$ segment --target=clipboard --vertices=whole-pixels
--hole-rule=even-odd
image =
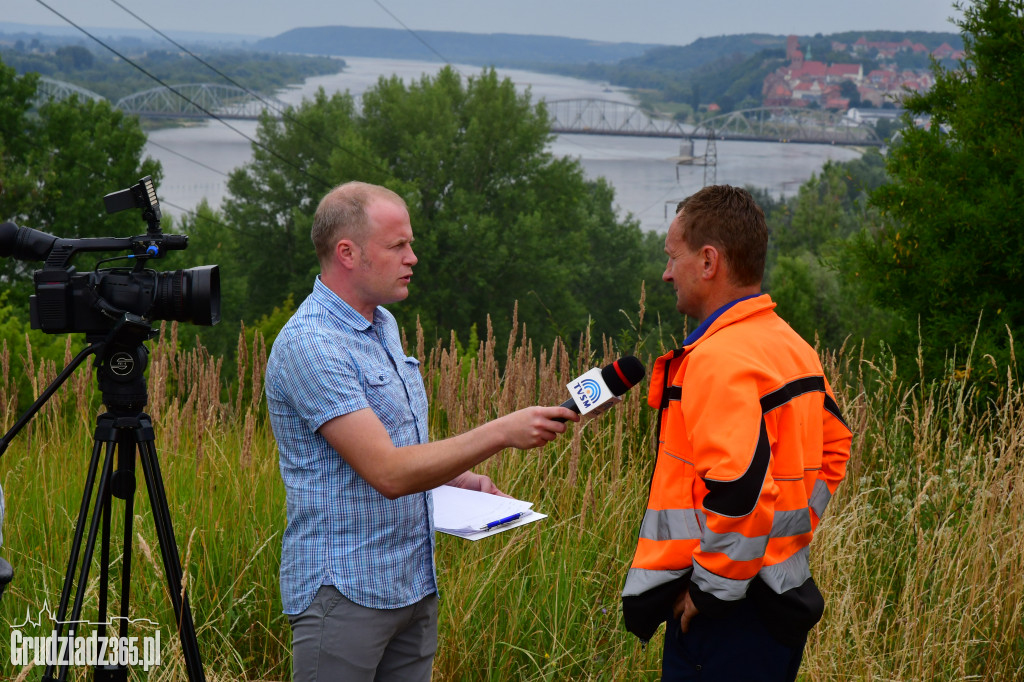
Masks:
[[[474,541],[541,520],[548,516],[532,509],[533,503],[445,485],[433,490],[434,524],[436,531]],[[514,520],[487,528],[485,527],[513,515],[519,515]]]

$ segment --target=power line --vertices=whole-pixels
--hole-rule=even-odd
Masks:
[[[245,134],[220,117],[200,105],[100,39],[52,7],[42,0],[35,1],[101,46],[145,75],[237,134],[312,180],[319,182],[324,186],[330,188],[333,184],[312,174],[282,156],[274,150]],[[324,139],[321,135],[293,117],[279,110],[261,96],[242,85],[180,44],[124,6],[116,0],[110,0],[116,5],[176,46],[210,69],[236,86],[265,103],[290,121],[303,127],[319,139]],[[199,213],[166,201],[161,201],[165,205],[177,209],[198,219],[215,224],[241,234],[250,234],[241,229]],[[169,152],[227,178],[228,174],[147,138],[147,143]],[[338,148],[377,170],[387,172],[386,168],[366,159],[332,140],[331,142]],[[379,2],[376,3],[432,51],[447,63],[449,62]],[[78,165],[95,174],[94,170],[75,160]]]
[[[209,111],[157,77],[92,34],[41,0],[35,1],[50,11],[115,55],[204,113],[208,116],[217,120],[228,128],[300,173],[329,189],[333,187],[335,183],[331,183],[314,175],[303,168],[293,163],[274,150],[270,148],[231,125],[221,117]]]
[[[169,206],[179,210],[197,220],[202,220],[222,227],[237,233],[251,237],[257,237],[257,235],[203,214],[196,210],[179,206],[158,197],[159,202],[161,206]],[[76,157],[70,157],[70,161],[75,165],[95,176],[102,174]],[[182,157],[196,163],[200,163],[186,157]],[[61,154],[58,149],[56,154]]]
[[[255,97],[278,113],[284,113],[271,102],[265,99],[259,94],[250,90],[199,56],[144,19],[117,0],[110,0],[111,2],[169,42],[232,84],[241,89],[251,96]]]
[[[189,209],[161,199],[160,202],[161,206],[165,205],[176,209],[193,218],[193,220],[202,220],[206,222],[214,224],[237,233],[251,237],[255,237],[256,235],[229,224],[203,214],[195,209]]]
[[[387,172],[387,169],[383,168],[376,163],[363,157],[357,153],[329,138],[324,138],[319,131],[314,130],[290,114],[287,109],[279,109],[272,102],[238,82],[157,28],[117,0],[109,0],[114,4],[159,35],[233,85],[243,90],[251,96],[259,100],[287,120],[303,128],[314,135],[319,140],[328,142],[338,149],[347,153],[354,158],[370,166],[375,170]]]
[[[451,66],[464,77],[466,77],[448,58],[443,55],[431,45],[415,31],[408,26],[379,0],[373,0],[376,4],[409,33],[446,64]]]
[[[374,2],[402,27],[444,62],[456,70],[461,76],[469,78],[464,74],[445,56],[438,51],[414,30],[408,26],[379,0],[374,0]],[[596,150],[573,140],[567,140],[564,141],[592,151]],[[110,0],[114,3],[118,0]]]
[[[225,177],[229,177],[229,174],[214,168],[206,164],[156,142],[147,136],[147,144],[154,146],[204,168]]]

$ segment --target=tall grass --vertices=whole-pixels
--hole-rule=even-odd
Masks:
[[[1024,512],[1024,397],[1016,377],[1008,374],[991,402],[981,406],[959,374],[939,384],[901,385],[892,364],[845,350],[824,360],[845,417],[857,434],[849,472],[813,544],[814,573],[828,600],[825,618],[811,634],[801,674],[804,680],[1007,680],[1024,678],[1024,546],[1019,525]],[[653,416],[636,389],[617,408],[537,451],[503,451],[479,468],[514,496],[532,500],[550,518],[476,543],[439,534],[437,563],[441,592],[439,645],[434,680],[655,680],[660,674],[660,643],[642,647],[621,625],[618,594],[633,550],[653,465],[651,443]],[[277,575],[285,509],[273,438],[267,421],[261,383],[267,352],[258,334],[240,337],[233,388],[225,394],[221,360],[200,349],[182,353],[172,324],[152,343],[149,386],[158,450],[207,675],[210,680],[281,680],[290,678],[289,628],[281,612]],[[0,458],[0,476],[8,502],[2,553],[18,572],[0,606],[0,674],[6,679],[39,679],[42,669],[12,669],[6,642],[12,625],[58,601],[85,477],[99,401],[89,371],[81,368]],[[610,361],[619,353],[608,342],[585,339],[576,347],[535,348],[515,322],[511,338],[501,342],[488,330],[479,347],[460,355],[455,339],[428,344],[420,332],[406,346],[421,359],[431,401],[431,436],[442,438],[524,405],[561,403],[566,382],[583,369]],[[148,679],[185,680],[147,496],[140,482],[134,510],[131,615],[157,621],[162,632],[163,662]],[[0,350],[0,413],[5,428],[13,423],[14,377],[24,371],[40,390],[59,368],[37,361],[28,347]],[[121,505],[114,500],[113,577],[121,569]],[[96,613],[98,570],[90,573],[85,614]],[[134,667],[132,679],[147,677]]]

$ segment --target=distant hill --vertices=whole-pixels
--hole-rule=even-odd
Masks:
[[[622,70],[647,70],[678,75],[725,58],[736,61],[739,56],[750,56],[764,51],[785,50],[787,39],[786,35],[754,34],[739,34],[735,35],[701,38],[686,46],[658,46],[639,56],[622,60],[617,66]],[[837,59],[828,59],[832,52],[832,44],[837,42],[851,44],[863,37],[870,41],[889,41],[896,42],[906,39],[923,44],[927,48],[934,49],[946,42],[955,49],[962,49],[962,37],[957,33],[878,31],[853,31],[827,35],[797,36],[803,50],[812,45],[815,58],[826,57],[826,61],[850,61],[842,55],[835,55]]]
[[[757,34],[739,34],[734,35],[700,38],[685,46],[658,46],[637,57],[628,58],[621,61],[618,66],[623,69],[649,69],[655,71],[678,73],[682,71],[689,71],[723,58],[739,55],[748,56],[770,49],[785,49],[787,37],[783,35]]]
[[[70,26],[49,26],[8,22],[0,20],[0,43],[13,43],[19,39],[29,43],[33,38],[48,44],[90,44],[81,31]],[[208,47],[212,45],[235,48],[244,45],[249,46],[261,36],[227,33],[221,33],[197,31],[168,30],[164,32],[177,40],[192,46]],[[138,29],[98,27],[90,26],[87,30],[106,41],[115,41],[129,44],[133,42],[142,46],[166,47],[166,41],[149,29]]]
[[[322,55],[353,56],[458,62],[479,65],[522,67],[556,63],[586,63],[611,64],[641,55],[658,44],[612,43],[561,37],[496,33],[487,34],[435,31],[417,31],[415,36],[406,30],[333,26],[293,29],[274,37],[257,41],[252,47],[257,50]]]
[[[605,82],[639,91],[641,100],[656,107],[660,103],[687,104],[693,110],[713,102],[723,111],[730,111],[735,106],[759,106],[765,76],[787,62],[786,53],[787,36],[764,34],[740,34],[699,39],[686,46],[657,46],[640,55],[624,59],[614,64],[580,63],[551,64],[545,69],[566,75]],[[880,66],[876,48],[869,49],[852,55],[849,47],[863,37],[868,43],[885,42],[899,43],[905,40],[923,45],[927,50],[916,52],[909,50],[884,58],[884,62],[895,62],[897,69],[928,69],[930,65],[928,51],[947,43],[953,50],[962,49],[962,37],[957,33],[873,31],[851,31],[831,35],[797,36],[800,48],[813,59],[830,63],[858,63],[868,73]]]

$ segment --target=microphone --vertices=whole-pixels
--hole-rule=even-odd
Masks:
[[[644,378],[646,371],[642,363],[634,356],[625,356],[600,369],[594,368],[567,384],[571,397],[560,405],[579,414],[600,413],[610,408],[616,402],[618,397]],[[556,417],[555,421],[568,421]]]

